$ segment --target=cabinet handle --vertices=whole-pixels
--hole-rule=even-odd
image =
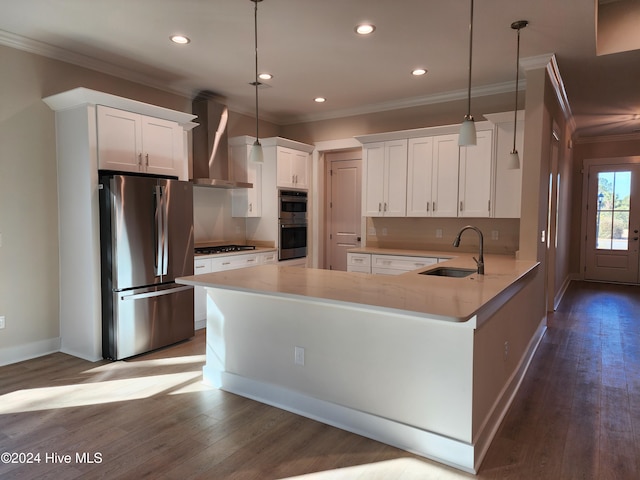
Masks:
[[[429,212],[430,210],[430,202],[427,202],[426,207],[426,211]]]
[[[149,164],[149,155],[148,152],[145,156],[146,164],[145,164],[148,168]]]
[[[460,208],[459,206],[460,211],[463,211],[463,203],[464,202],[460,201]]]
[[[138,156],[138,165],[142,165],[142,153],[139,153]]]
[[[489,199],[488,201],[488,209],[489,213],[491,209],[491,203]]]
[[[248,258],[247,263],[255,262],[255,259],[253,258],[249,259]]]
[[[206,268],[202,265],[198,266],[196,266],[196,269],[199,269]]]
[[[222,265],[229,265],[232,263],[230,262],[223,262]]]
[[[252,212],[252,203],[249,203],[249,212]]]
[[[436,210],[436,203],[434,200],[433,205],[432,211],[435,212]]]
[[[384,202],[384,210],[386,213],[387,209],[387,204],[388,203]]]
[[[379,203],[379,207],[378,211],[381,212],[382,210],[382,205],[383,204]]]

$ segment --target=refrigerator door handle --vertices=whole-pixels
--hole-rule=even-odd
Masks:
[[[162,246],[163,242],[163,219],[162,206],[163,202],[162,189],[161,185],[156,185],[153,192],[154,198],[154,248],[155,256],[154,263],[156,276],[162,276],[163,250]]]
[[[133,293],[120,293],[120,300],[136,300],[161,296],[180,292],[188,290],[193,289],[193,286],[183,286],[175,288],[167,289],[135,294]]]
[[[167,213],[166,196],[165,187],[157,184],[154,189],[155,225],[155,276],[165,276],[168,272],[168,258]]]
[[[162,196],[162,212],[163,222],[162,245],[162,275],[164,276],[168,275],[169,251],[169,199],[167,193],[167,186],[161,186]]]

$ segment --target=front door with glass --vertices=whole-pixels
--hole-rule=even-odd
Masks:
[[[585,278],[589,280],[629,283],[639,283],[639,262],[638,241],[640,225],[640,164],[622,164],[620,165],[594,165],[589,168],[587,217]]]

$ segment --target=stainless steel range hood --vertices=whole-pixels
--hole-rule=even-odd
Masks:
[[[211,92],[202,92],[192,101],[192,113],[197,115],[198,126],[192,130],[193,152],[193,176],[192,181],[195,186],[218,188],[253,188],[251,183],[233,181],[229,177],[228,142],[227,126],[228,112],[226,105],[220,103]]]

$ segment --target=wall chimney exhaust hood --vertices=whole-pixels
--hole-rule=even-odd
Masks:
[[[228,142],[227,126],[228,112],[227,106],[219,102],[211,92],[200,92],[192,103],[192,113],[197,115],[199,125],[192,130],[193,153],[193,173],[192,183],[196,186],[231,189],[236,188],[253,188],[251,183],[233,181],[229,177]]]

